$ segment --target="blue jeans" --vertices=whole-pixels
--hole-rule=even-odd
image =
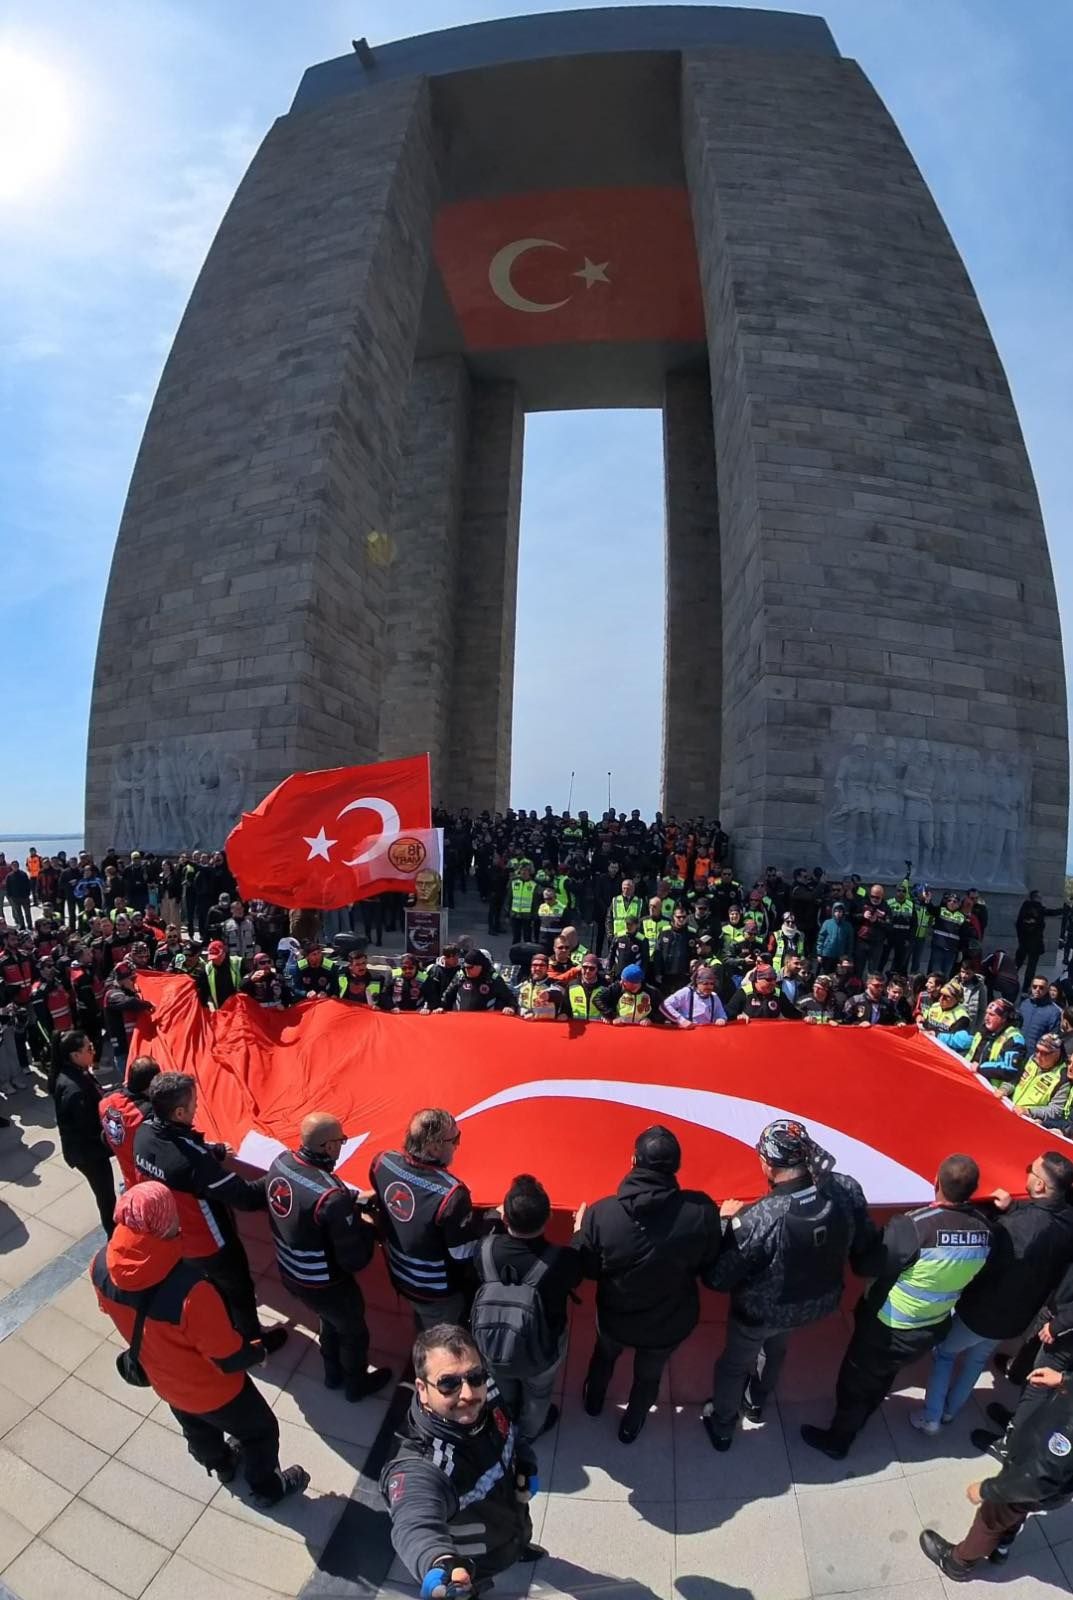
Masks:
[[[932,1371],[927,1386],[923,1412],[929,1421],[940,1422],[943,1416],[955,1416],[968,1400],[990,1356],[1000,1341],[993,1338],[984,1338],[974,1333],[955,1314],[948,1332],[941,1344],[934,1350]],[[959,1355],[962,1359],[957,1377],[952,1383],[955,1364]]]
[[[957,948],[947,948],[933,943],[931,947],[929,970],[940,974],[944,981],[948,980],[957,960]]]

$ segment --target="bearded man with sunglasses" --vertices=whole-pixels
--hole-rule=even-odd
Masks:
[[[532,1562],[547,1553],[533,1542],[529,1502],[540,1486],[533,1447],[518,1434],[466,1329],[445,1323],[421,1332],[413,1347],[415,1393],[396,1454],[383,1470],[379,1484],[390,1511],[394,1551],[420,1585],[422,1600],[468,1600],[481,1584],[518,1562]]]

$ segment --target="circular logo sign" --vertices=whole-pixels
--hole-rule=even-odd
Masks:
[[[396,1221],[405,1223],[413,1219],[415,1208],[415,1197],[410,1187],[405,1182],[395,1181],[390,1184],[384,1193],[384,1202],[390,1214]]]
[[[273,1213],[280,1218],[285,1218],[290,1214],[293,1204],[293,1192],[289,1181],[281,1177],[275,1177],[270,1181],[267,1191],[268,1204]]]
[[[427,857],[427,849],[420,840],[410,836],[402,836],[391,843],[387,851],[388,859],[393,867],[401,873],[414,873],[422,867]]]
[[[103,1120],[103,1129],[106,1140],[114,1149],[124,1144],[125,1130],[121,1114],[116,1108],[109,1108]]]

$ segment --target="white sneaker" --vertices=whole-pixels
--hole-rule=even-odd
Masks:
[[[929,1436],[937,1435],[940,1430],[940,1422],[929,1419],[923,1409],[918,1409],[910,1413],[909,1420],[913,1427]]]

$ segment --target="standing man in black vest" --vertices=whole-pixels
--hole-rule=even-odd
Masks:
[[[319,1338],[327,1389],[343,1388],[346,1400],[356,1402],[382,1389],[392,1377],[390,1369],[368,1367],[369,1338],[364,1300],[354,1275],[371,1262],[374,1245],[373,1226],[357,1196],[332,1172],[344,1144],[342,1125],[332,1114],[317,1112],[307,1116],[301,1125],[299,1151],[282,1153],[271,1165],[266,1182],[269,1218],[280,1276],[285,1288],[313,1310],[319,1318]]]
[[[479,1251],[481,1238],[489,1226],[474,1213],[468,1187],[448,1171],[462,1136],[454,1117],[444,1109],[430,1108],[415,1113],[408,1128],[403,1150],[380,1152],[371,1163],[370,1180],[378,1202],[378,1218],[391,1280],[398,1293],[411,1303],[418,1332],[440,1323],[463,1324],[467,1314],[470,1278],[466,1266]]]

